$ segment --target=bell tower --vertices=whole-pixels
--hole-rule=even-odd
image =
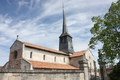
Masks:
[[[59,37],[59,50],[69,54],[73,54],[74,53],[72,41],[72,38],[68,32],[66,22],[64,10],[63,8],[63,28],[62,33]]]

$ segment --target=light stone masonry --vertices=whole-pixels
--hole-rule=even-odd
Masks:
[[[84,80],[84,72],[81,70],[31,70],[33,71],[29,70],[28,71],[22,70],[0,70],[0,80]]]

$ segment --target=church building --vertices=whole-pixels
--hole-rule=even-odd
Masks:
[[[20,41],[17,36],[17,38],[15,42],[14,42],[10,48],[10,51],[9,60],[3,67],[3,69],[12,69],[29,70],[39,70],[44,69],[44,70],[48,69],[70,70],[78,70],[80,69],[80,65],[79,65],[78,61],[84,60],[88,60],[88,65],[91,75],[95,74],[94,73],[95,66],[94,62],[94,57],[90,50],[88,49],[82,51],[76,52],[74,50],[72,41],[72,37],[68,32],[66,22],[64,10],[63,8],[63,28],[62,33],[59,37],[59,51],[57,50],[52,49],[41,46],[26,42]]]

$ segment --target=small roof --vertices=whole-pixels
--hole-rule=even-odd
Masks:
[[[37,68],[44,69],[61,69],[64,70],[62,69],[69,70],[78,70],[80,69],[73,66],[65,64],[61,64],[53,63],[43,62],[35,61],[27,60],[32,63],[33,67],[34,68],[39,69]]]
[[[113,66],[105,69],[110,70],[115,67]]]
[[[83,56],[86,51],[87,50],[82,50],[84,51],[75,52],[72,56],[71,54],[70,58]]]
[[[0,68],[1,70],[3,66],[0,66]]]
[[[69,56],[70,55],[61,51],[59,51],[52,49],[41,46],[40,46],[33,44],[25,42],[22,42],[24,45],[30,47],[43,50],[46,51],[55,53],[65,55]]]

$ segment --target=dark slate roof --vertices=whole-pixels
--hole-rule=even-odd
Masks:
[[[60,37],[65,36],[70,36],[71,37],[69,33],[68,32],[66,22],[64,10],[63,11],[63,30],[61,35],[60,36]]]

